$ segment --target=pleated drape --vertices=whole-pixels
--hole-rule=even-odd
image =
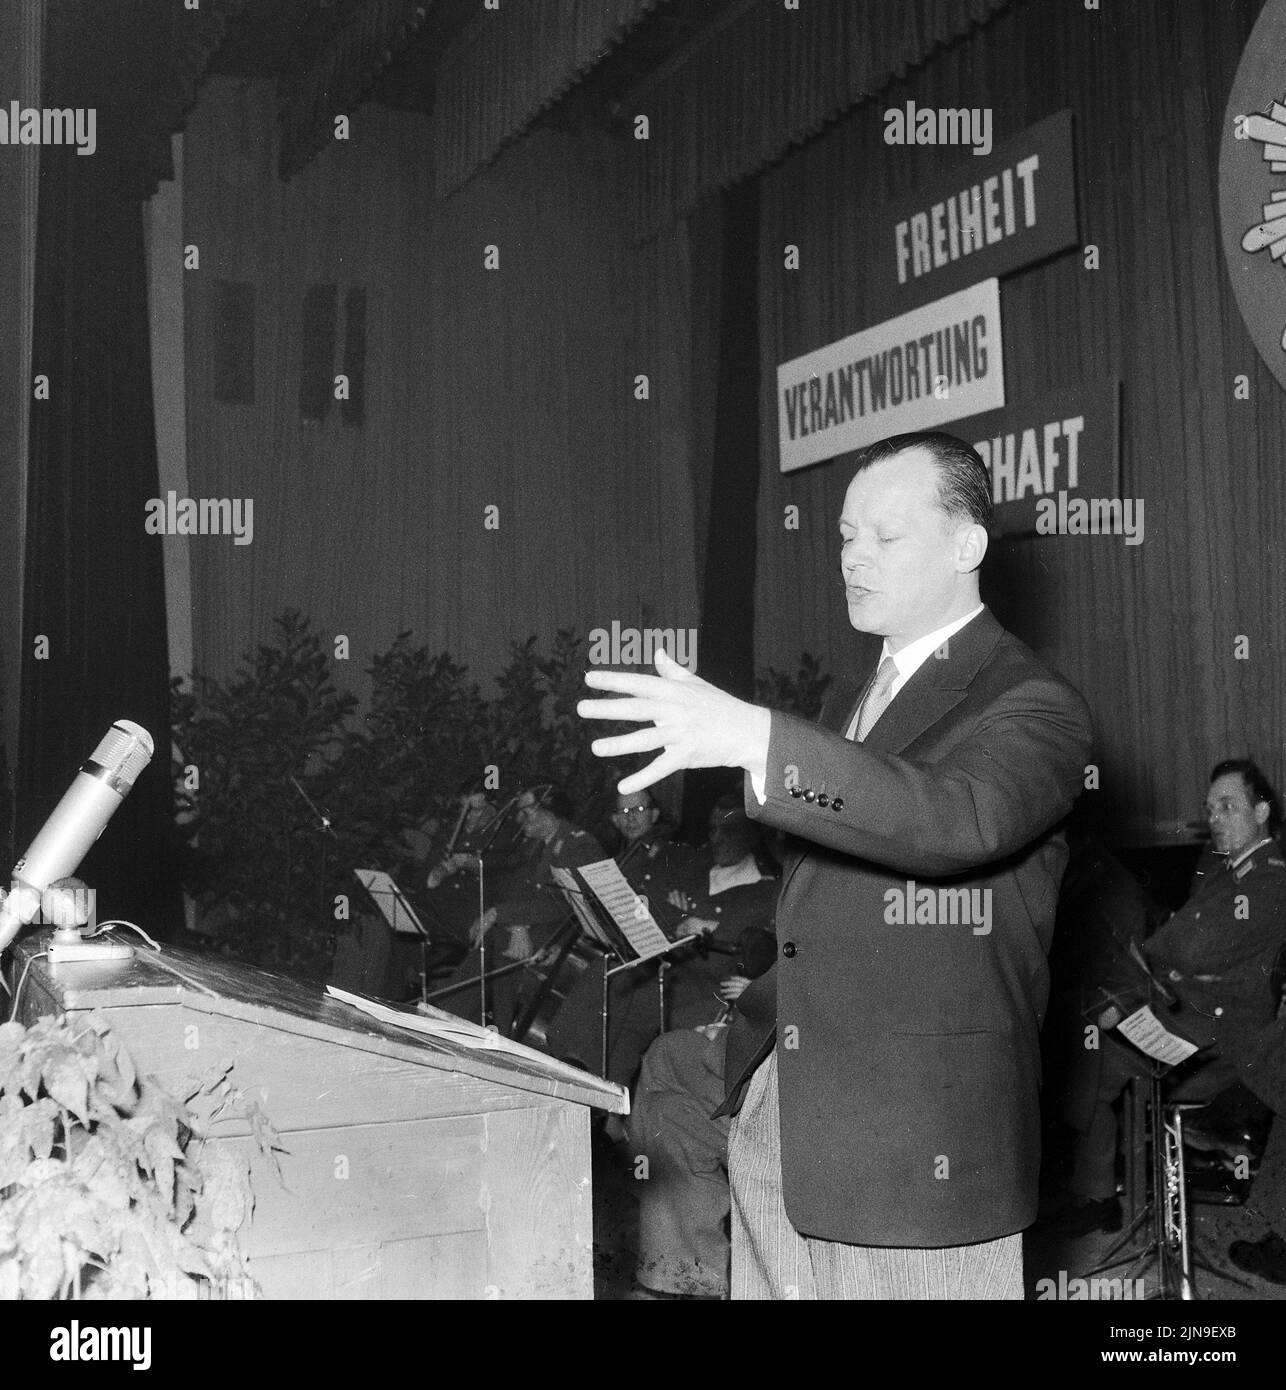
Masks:
[[[348,12],[346,24],[319,46],[303,42],[292,55],[278,87],[278,111],[281,128],[279,167],[282,178],[291,177],[335,137],[335,116],[354,112],[380,73],[398,57],[427,17],[432,0],[366,0]]]
[[[212,79],[188,129],[185,148],[185,237],[203,249],[202,271],[187,280],[189,482],[195,496],[254,497],[254,543],[238,547],[225,537],[191,538],[197,667],[226,675],[246,649],[271,635],[271,617],[292,605],[312,616],[325,633],[349,636],[352,660],[335,662],[336,678],[361,692],[360,666],[402,630],[469,663],[484,682],[504,664],[510,643],[536,633],[546,643],[560,627],[695,625],[696,589],[691,492],[687,245],[682,229],[635,252],[626,215],[627,197],[610,139],[538,132],[447,201],[437,199],[423,117],[370,108],[348,145],[329,148],[287,184],[276,179],[271,86]],[[315,283],[367,291],[365,424],[347,425],[336,405],[319,424],[302,419],[298,409],[304,294]],[[255,295],[254,404],[222,404],[213,396],[219,280],[252,285]],[[486,247],[495,246],[499,268],[485,269]]]
[[[715,27],[707,41],[640,98],[640,110],[649,117],[651,133],[645,149],[634,160],[635,226],[645,236],[689,212],[704,198],[779,159],[789,148],[803,143],[844,112],[1003,8],[1010,0],[805,0],[792,11],[776,0],[763,0],[746,8],[732,23]]]
[[[438,64],[432,120],[437,192],[443,196],[458,188],[495,157],[506,144],[522,135],[541,112],[549,108],[663,0],[523,0],[480,12],[446,50]]]
[[[142,213],[132,182],[111,168],[110,157],[79,158],[72,149],[42,150],[32,372],[48,382],[47,398],[32,400],[23,624],[23,664],[17,790],[18,843],[28,843],[112,723],[121,717],[141,723],[153,737],[156,755],[79,871],[99,895],[100,918],[120,914],[164,935],[180,913],[172,855],[168,667],[161,539],[144,532],[147,501],[157,495],[157,463],[152,405]],[[46,90],[58,92],[56,66]]]

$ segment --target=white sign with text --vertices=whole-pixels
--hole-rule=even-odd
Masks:
[[[992,278],[778,365],[777,396],[781,472],[787,472],[852,451],[891,435],[930,428],[1005,405],[998,281]]]

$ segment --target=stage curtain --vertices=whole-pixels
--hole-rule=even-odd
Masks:
[[[758,181],[749,180],[719,196],[689,231],[692,238],[693,317],[694,339],[702,327],[710,328],[704,393],[699,399],[710,404],[694,413],[694,446],[699,439],[703,452],[694,455],[694,474],[702,528],[699,670],[702,677],[742,698],[753,699],[755,686],[754,609],[745,599],[755,587],[758,471],[745,465],[758,449]],[[700,841],[707,837],[709,808],[716,797],[738,781],[726,768],[684,775],[683,832]]]
[[[448,47],[439,63],[432,121],[438,192],[444,196],[458,188],[522,133],[632,30],[662,0],[523,0],[479,13]]]
[[[185,137],[185,236],[210,250],[201,274],[186,279],[188,466],[192,495],[254,499],[254,542],[236,547],[228,537],[195,537],[191,545],[196,665],[225,676],[256,643],[271,638],[273,617],[289,606],[309,614],[325,634],[349,637],[351,658],[334,662],[335,680],[360,694],[368,687],[361,668],[406,628],[433,651],[448,649],[486,684],[508,658],[510,642],[536,634],[546,646],[559,628],[695,625],[697,604],[690,472],[689,249],[682,227],[635,250],[615,141],[537,131],[446,201],[436,198],[425,122],[414,114],[371,108],[347,145],[334,144],[286,184],[276,178],[271,85],[212,78]],[[298,411],[303,298],[311,285],[336,285],[336,302],[364,287],[367,307],[365,420],[353,426],[334,407],[316,424]],[[213,397],[219,279],[255,288],[254,403],[224,404]],[[498,248],[498,269],[485,269],[486,246]],[[648,377],[647,399],[637,399],[637,376]]]
[[[1028,538],[995,542],[984,573],[984,595],[1004,621],[1066,673],[1088,697],[1098,726],[1101,799],[1124,836],[1151,844],[1190,839],[1213,763],[1253,751],[1281,787],[1286,701],[1282,656],[1286,640],[1286,494],[1281,485],[1286,396],[1262,363],[1236,312],[1220,248],[1216,174],[1225,100],[1259,6],[1248,0],[1213,9],[1149,0],[1097,14],[1043,0],[1013,8],[763,175],[761,390],[774,403],[776,364],[880,321],[874,275],[888,254],[875,240],[874,212],[939,173],[969,162],[956,148],[892,149],[883,143],[883,109],[910,100],[926,106],[992,106],[997,144],[1064,106],[1074,111],[1081,240],[1098,248],[1099,269],[1090,271],[1080,250],[1018,272],[1001,282],[1006,394],[1015,403],[1104,374],[1123,379],[1122,495],[1145,502],[1146,539],[1135,547],[1108,536]],[[762,433],[757,626],[759,663],[784,664],[806,646],[851,671],[868,649],[849,629],[837,586],[836,523],[850,471],[837,462],[782,475],[778,470],[776,404],[765,404]],[[801,531],[782,530],[782,506],[801,506]],[[781,246],[800,245],[800,270],[782,270]],[[1249,376],[1249,400],[1235,399],[1235,378]],[[1246,659],[1236,659],[1237,636],[1247,637]]]
[[[777,0],[757,0],[728,25],[713,25],[705,42],[638,100],[639,110],[650,117],[650,136],[635,163],[635,224],[644,236],[694,208],[702,199],[774,161],[858,103],[1004,7],[1010,0],[804,0],[797,10],[788,10]]]
[[[60,5],[50,17],[42,83],[44,105],[98,107],[98,150],[89,158],[57,146],[42,149],[37,232],[32,372],[48,381],[48,397],[31,403],[17,818],[19,842],[25,844],[69,785],[75,772],[117,717],[138,721],[153,735],[157,754],[79,872],[99,892],[98,915],[123,915],[162,935],[178,917],[179,899],[169,854],[171,807],[168,677],[161,538],[144,533],[146,504],[157,492],[140,188],[147,187],[155,171],[152,146],[123,116],[131,102],[116,103],[109,77],[96,80],[86,66],[87,8]]]
[[[335,115],[354,111],[378,77],[401,53],[427,16],[432,0],[365,0],[349,12],[343,27],[332,33],[327,28],[320,43],[301,42],[279,84],[278,101],[281,135],[279,167],[283,179],[297,173],[306,162],[333,140]],[[317,22],[325,24],[324,13]]]
[[[39,148],[8,146],[0,163],[0,245],[9,250],[0,260],[0,322],[7,326],[0,338],[0,459],[13,461],[10,467],[0,468],[0,612],[10,616],[0,644],[0,866],[11,866],[18,852],[14,845],[14,770],[19,740],[20,674],[23,665],[21,621],[26,502],[26,463],[32,387],[31,355]],[[22,94],[24,104],[39,107],[43,15],[39,7],[0,7],[0,90]]]

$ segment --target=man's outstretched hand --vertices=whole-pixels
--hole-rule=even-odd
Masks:
[[[596,739],[590,747],[595,756],[609,758],[661,749],[660,753],[649,765],[618,783],[618,792],[629,796],[680,770],[723,766],[743,768],[762,781],[766,771],[771,712],[727,694],[683,668],[662,650],[655,655],[656,676],[603,671],[588,671],[585,682],[592,688],[628,698],[580,700],[576,712],[587,720],[620,720],[649,726],[625,734]]]

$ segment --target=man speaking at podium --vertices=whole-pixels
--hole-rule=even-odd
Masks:
[[[733,1030],[726,1063],[733,1218],[732,1293],[739,1298],[1022,1298],[1021,1230],[1035,1218],[1039,1161],[1039,1029],[1048,993],[1047,955],[1066,850],[1057,828],[1080,790],[1091,743],[1090,717],[1081,696],[1003,628],[980,602],[978,578],[991,520],[990,478],[975,450],[949,434],[925,433],[888,439],[865,450],[840,514],[841,568],[851,626],[885,639],[866,686],[836,689],[816,725],[730,697],[661,654],[655,677],[591,671],[586,683],[626,699],[583,700],[577,708],[586,719],[623,719],[649,726],[593,742],[599,757],[662,750],[649,766],[620,783],[625,795],[682,768],[735,765],[744,769],[747,812],[802,841],[785,863],[777,912],[778,962],[742,999],[742,1014],[755,1017],[755,995],[777,987],[776,1028]]]

